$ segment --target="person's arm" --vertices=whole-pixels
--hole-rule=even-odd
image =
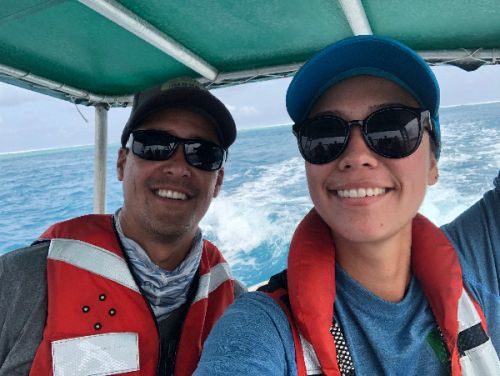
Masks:
[[[481,199],[450,223],[442,227],[442,229],[455,246],[463,264],[465,264],[464,272],[466,278],[473,279],[474,282],[488,287],[491,293],[500,296],[500,282],[499,278],[500,268],[500,170],[498,175],[494,181],[495,188],[485,193],[482,199]]]
[[[286,316],[278,305],[269,297],[262,293],[254,293],[243,294],[228,310],[227,310],[215,326],[204,345],[203,353],[197,369],[193,375],[197,376],[214,375],[222,376],[226,375],[265,376],[296,375],[295,356],[292,336]]]
[[[500,172],[494,181],[495,188],[485,193],[482,199],[477,202],[449,224],[443,226],[442,229],[453,244],[459,255],[462,268],[464,281],[467,288],[479,302],[486,316],[490,336],[498,353],[500,353]]]
[[[47,312],[46,262],[48,242],[27,248],[15,251],[0,257],[0,376],[23,375],[28,375],[34,356],[42,338]]]

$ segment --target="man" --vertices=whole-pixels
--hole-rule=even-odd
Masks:
[[[440,149],[439,86],[432,72],[424,60],[408,47],[393,39],[376,36],[356,36],[334,43],[316,54],[297,72],[287,91],[287,109],[294,122],[293,131],[304,159],[308,186],[314,207],[299,224],[291,241],[286,270],[273,277],[260,291],[243,295],[224,313],[207,340],[196,375],[388,375],[500,375],[500,368],[495,348],[498,344],[500,301],[498,294],[498,240],[500,187],[486,195],[483,202],[446,231],[456,241],[452,244],[442,231],[418,213],[428,186],[437,183]],[[492,239],[479,241],[480,237],[489,233]],[[468,227],[469,221],[478,223]]]
[[[0,257],[0,375],[26,374],[39,375],[115,374],[120,373],[148,375],[190,375],[196,366],[204,341],[215,322],[241,289],[233,280],[226,262],[215,246],[203,239],[198,225],[222,185],[227,149],[235,140],[236,130],[233,118],[222,102],[194,81],[181,79],[147,90],[136,95],[130,117],[124,128],[117,163],[117,178],[123,182],[124,204],[114,215],[88,215],[53,225],[31,246]]]

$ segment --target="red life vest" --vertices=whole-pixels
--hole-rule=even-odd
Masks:
[[[327,376],[340,375],[334,339],[330,331],[332,324],[335,295],[335,251],[329,228],[313,208],[298,226],[292,239],[288,260],[287,287],[281,287],[268,294],[281,306],[288,318],[292,331],[295,346],[298,375],[303,376],[307,375],[306,363],[312,364],[312,368],[320,369]],[[486,335],[486,323],[484,315],[480,307],[465,290],[462,283],[462,273],[457,254],[444,234],[423,216],[417,214],[412,225],[412,270],[422,286],[438,325],[442,332],[445,344],[451,357],[452,376],[467,375],[495,374],[499,368],[498,358],[490,339]],[[473,328],[482,331],[486,341],[471,351],[459,352],[458,343],[459,334]]]
[[[42,341],[35,356],[30,375],[40,376],[64,374],[71,374],[74,367],[99,369],[99,374],[156,375],[159,356],[159,336],[153,315],[145,299],[141,294],[129,269],[113,225],[113,218],[109,215],[88,215],[57,224],[49,228],[40,238],[51,239],[47,263],[48,287],[48,315]],[[213,326],[224,311],[234,300],[234,284],[226,262],[216,247],[208,241],[204,241],[199,270],[200,279],[198,289],[185,318],[176,357],[175,375],[192,375],[201,355],[203,344]]]

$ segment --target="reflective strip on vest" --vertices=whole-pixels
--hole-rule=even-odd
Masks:
[[[81,241],[68,239],[52,239],[49,247],[48,256],[49,259],[61,261],[79,268],[96,274],[120,284],[138,293],[141,293],[136,284],[125,260],[117,255],[105,249]]]
[[[304,358],[304,361],[306,369],[306,375],[318,375],[322,374],[322,370],[319,361],[315,352],[312,345],[299,333],[299,337],[301,342]]]
[[[201,276],[199,280],[199,286],[195,297],[192,304],[200,300],[207,298],[209,294],[219,287],[220,285],[229,280],[233,280],[228,263],[221,263],[211,268],[209,272]]]
[[[140,370],[139,359],[138,333],[111,333],[73,338],[65,339],[52,342],[52,352],[53,372],[54,376],[79,375],[111,375],[120,373],[127,373]]]
[[[460,356],[460,362],[462,370],[462,375],[467,376],[500,375],[500,363],[496,352],[490,339],[483,330],[480,317],[476,310],[474,305],[467,292],[463,289],[458,305],[459,337],[458,341]]]

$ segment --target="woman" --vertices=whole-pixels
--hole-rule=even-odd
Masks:
[[[244,374],[249,375],[382,375],[449,375],[500,375],[497,353],[485,330],[489,323],[498,332],[498,305],[480,304],[488,299],[489,289],[481,290],[464,278],[460,262],[467,262],[442,232],[417,212],[424,198],[427,186],[437,183],[440,147],[439,116],[439,88],[433,73],[422,59],[407,47],[392,39],[370,36],[347,38],[320,51],[299,70],[289,87],[287,95],[287,109],[295,123],[294,130],[305,165],[309,191],[315,208],[298,225],[291,243],[287,270],[272,278],[260,292],[245,295],[230,308],[216,326],[207,341],[196,375]],[[498,275],[497,264],[484,271],[489,276]]]

